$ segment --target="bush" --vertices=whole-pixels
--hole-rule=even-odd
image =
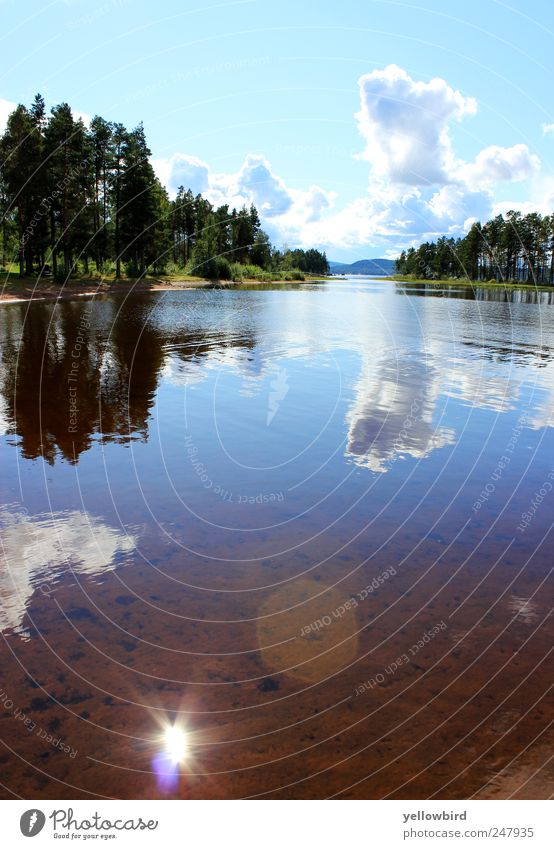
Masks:
[[[115,260],[105,260],[102,264],[100,271],[97,273],[101,276],[110,276],[115,275],[116,269],[116,264]]]
[[[164,269],[163,273],[167,275],[185,275],[188,273],[187,266],[183,266],[171,260],[164,263]],[[188,265],[190,266],[190,262]]]
[[[125,275],[129,278],[136,278],[140,277],[141,273],[139,265],[135,259],[132,259],[124,263]]]
[[[276,271],[267,271],[257,265],[252,264],[230,263],[224,258],[217,259],[218,271],[218,278],[222,280],[232,280],[239,283],[248,280],[253,280],[261,282],[288,281],[305,281],[305,275],[302,271],[295,269]]]
[[[242,266],[243,272],[243,277],[245,278],[258,280],[265,272],[260,266],[251,264],[246,264]]]
[[[231,263],[230,267],[231,271],[231,279],[235,282],[242,282],[244,279],[244,267],[239,263]]]
[[[233,279],[232,274],[232,269],[231,265],[228,260],[224,257],[218,257],[216,261],[217,271],[217,279],[222,280],[229,280]]]

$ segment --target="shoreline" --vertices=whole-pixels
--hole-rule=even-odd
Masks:
[[[101,281],[90,279],[71,281],[67,284],[58,285],[54,283],[17,283],[14,288],[0,290],[0,305],[5,304],[23,303],[31,301],[46,301],[105,295],[175,291],[203,289],[240,289],[269,286],[279,287],[292,285],[297,286],[322,282],[330,278],[313,276],[302,280],[281,280],[269,281],[247,280],[241,282],[222,280],[207,280],[203,278],[192,278],[170,281],[156,278],[139,280]]]
[[[9,284],[0,291],[0,305],[42,301],[65,300],[74,298],[110,295],[144,294],[153,292],[182,291],[204,289],[215,289],[244,290],[262,288],[298,287],[341,279],[341,277],[314,275],[302,280],[285,280],[263,281],[252,279],[242,281],[212,280],[191,277],[172,280],[165,280],[158,278],[113,281],[97,280],[90,278],[73,280],[66,284],[59,285],[52,282],[26,282]],[[427,280],[398,275],[392,276],[377,276],[375,280],[426,286],[474,289],[500,289],[508,292],[517,290],[541,292],[554,292],[554,285],[538,285],[527,283],[476,282],[465,279],[451,279]]]
[[[554,285],[517,282],[513,283],[509,282],[472,281],[468,279],[460,279],[450,278],[433,280],[416,278],[408,276],[394,275],[383,278],[391,282],[396,282],[443,287],[447,286],[452,287],[461,287],[475,289],[483,288],[500,289],[507,291],[513,291],[522,290],[535,291],[554,292]]]

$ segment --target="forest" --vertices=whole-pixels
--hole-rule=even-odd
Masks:
[[[155,174],[142,123],[129,132],[123,125],[95,117],[88,126],[74,116],[67,102],[53,107],[48,116],[43,96],[37,94],[31,106],[18,105],[8,118],[6,130],[0,138],[0,264],[5,273],[19,273],[20,277],[49,276],[62,283],[77,274],[135,278],[148,274],[181,273],[213,279],[303,279],[305,273],[325,275],[330,271],[325,254],[317,250],[276,249],[262,228],[256,207],[230,209],[227,204],[216,208],[206,199],[181,186],[172,201]]]
[[[482,225],[478,222],[473,223],[465,237],[457,238],[443,236],[433,242],[426,242],[417,247],[403,251],[396,263],[396,274],[427,280],[452,278],[479,281],[552,285],[554,278],[554,214],[543,216],[537,213],[522,214],[518,211],[510,211],[505,215],[499,215]]]

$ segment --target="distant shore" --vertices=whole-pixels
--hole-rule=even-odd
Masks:
[[[554,285],[505,281],[507,282],[491,281],[473,281],[467,278],[460,278],[426,279],[418,278],[408,275],[394,275],[381,278],[392,282],[399,282],[437,287],[442,287],[446,286],[453,287],[501,289],[510,291],[520,289],[538,291],[554,291]]]

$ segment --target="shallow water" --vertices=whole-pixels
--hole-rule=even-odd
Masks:
[[[448,290],[356,278],[275,291],[184,291],[4,306],[0,311],[0,419],[2,564],[0,574],[0,728],[3,795],[32,798],[273,797],[547,797],[553,792],[552,745],[552,510],[554,503],[554,311],[544,293]],[[189,750],[178,775],[160,759],[162,730],[174,721],[186,728]]]

